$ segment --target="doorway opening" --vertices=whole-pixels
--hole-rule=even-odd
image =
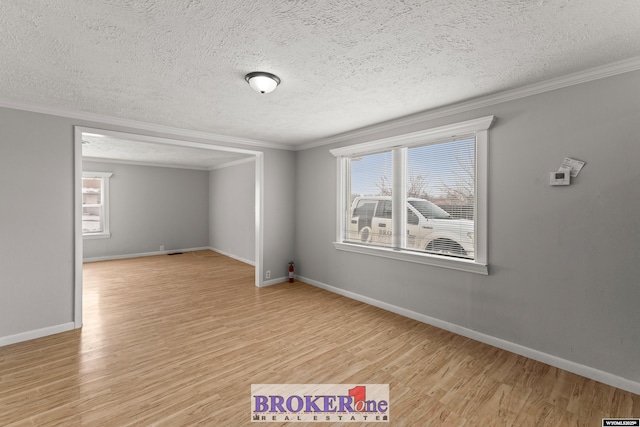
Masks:
[[[82,326],[83,237],[83,154],[88,150],[90,155],[84,157],[91,161],[190,169],[211,170],[234,166],[241,163],[253,162],[255,172],[254,189],[254,248],[255,286],[262,286],[263,252],[263,228],[264,206],[263,202],[264,158],[263,152],[167,138],[76,126],[74,130],[74,261],[74,319],[75,329]],[[83,144],[93,148],[83,150]]]

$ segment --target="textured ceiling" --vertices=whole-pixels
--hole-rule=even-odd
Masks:
[[[235,137],[295,145],[429,109],[554,78],[609,63],[640,56],[640,0],[372,0],[368,1],[342,0],[101,0],[0,1],[0,100],[41,105]],[[283,83],[271,94],[261,95],[251,90],[242,77],[250,71],[270,71],[281,77]]]
[[[168,144],[140,141],[133,138],[125,139],[108,136],[100,136],[93,134],[83,133],[82,153],[85,160],[103,160],[131,162],[138,164],[160,165],[167,167],[186,168],[208,170],[233,162],[240,161],[254,157],[251,155],[226,151],[188,147]]]

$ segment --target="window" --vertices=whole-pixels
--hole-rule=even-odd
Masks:
[[[377,203],[376,215],[374,216],[381,218],[386,218],[390,219],[392,216],[392,204],[391,200],[382,200]]]
[[[109,224],[109,210],[108,206],[109,192],[109,179],[113,173],[97,172],[83,172],[82,185],[82,227],[83,237],[88,238],[106,238],[110,237]]]
[[[392,138],[330,150],[338,160],[338,227],[335,247],[339,249],[486,274],[488,273],[486,218],[487,133],[495,117],[491,116]]]

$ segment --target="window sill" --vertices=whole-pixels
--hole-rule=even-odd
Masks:
[[[88,234],[83,234],[83,239],[87,240],[96,239],[101,239],[110,238],[112,234],[108,233],[90,233]]]
[[[460,259],[434,255],[417,253],[386,248],[366,246],[357,244],[350,243],[334,242],[335,249],[339,250],[370,255],[410,262],[434,266],[451,269],[484,275],[488,275],[488,265],[478,263],[472,260]]]

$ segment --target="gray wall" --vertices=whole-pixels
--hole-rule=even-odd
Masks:
[[[64,119],[0,108],[0,337],[62,324],[72,321],[74,259],[73,242],[73,159],[72,128]]]
[[[635,381],[640,381],[640,311],[637,306],[640,299],[640,96],[640,72],[634,72],[422,123],[391,132],[297,152],[296,229],[296,251],[299,274],[310,279],[535,350]],[[336,161],[328,149],[494,114],[498,119],[489,133],[489,276],[480,275],[339,251],[333,247],[336,225]],[[588,163],[570,187],[548,187],[548,172],[556,170],[566,155]]]
[[[210,171],[209,179],[209,245],[215,249],[244,260],[255,262],[255,161],[249,162]]]
[[[295,200],[297,175],[295,163],[296,153],[291,151],[279,151],[271,150],[265,152],[264,183],[264,218],[264,266],[262,276],[264,281],[266,271],[270,270],[272,279],[288,276],[288,263],[295,258],[294,248],[296,232],[296,204]]]
[[[156,252],[164,245],[165,250],[196,248],[209,246],[209,172],[203,171],[158,167],[84,161],[83,171],[113,172],[110,182],[110,224],[111,238],[101,239],[83,239],[83,254],[85,259],[90,258]]]
[[[74,207],[74,155],[73,126],[76,125],[123,132],[142,133],[152,136],[179,139],[203,143],[213,143],[199,138],[181,137],[161,132],[143,131],[130,127],[0,108],[0,242],[0,338],[29,333],[38,329],[55,327],[73,321],[74,263],[73,211]],[[293,255],[294,235],[292,231],[295,215],[292,198],[295,182],[295,154],[287,151],[244,146],[240,148],[264,151],[264,164],[265,208],[264,269],[284,275],[288,263]],[[289,209],[282,210],[283,199],[287,201]],[[49,215],[42,216],[43,206],[49,210]]]

